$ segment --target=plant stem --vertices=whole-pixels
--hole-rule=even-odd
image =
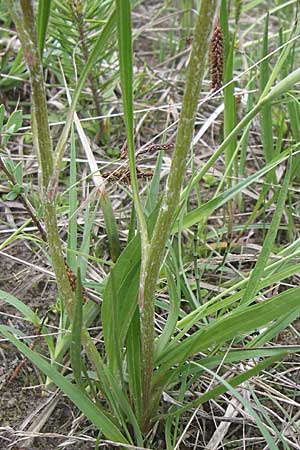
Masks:
[[[32,126],[34,143],[38,158],[41,195],[44,211],[44,217],[47,236],[53,267],[56,277],[59,293],[64,302],[69,314],[71,314],[74,297],[65,268],[64,260],[58,230],[55,203],[55,192],[49,190],[49,185],[54,169],[52,148],[49,127],[43,71],[37,38],[33,6],[31,0],[9,0],[10,11],[12,18],[15,23],[22,46],[26,62],[29,72],[32,91]]]
[[[141,315],[142,345],[143,400],[144,414],[144,421],[145,427],[149,419],[148,412],[151,407],[151,386],[153,367],[154,330],[154,296],[158,275],[165,251],[165,246],[168,239],[175,212],[179,203],[180,195],[186,169],[186,161],[193,135],[195,116],[207,57],[207,53],[215,18],[219,5],[219,0],[202,0],[200,10],[196,24],[191,55],[188,66],[186,83],[176,141],[175,148],[163,203],[154,230],[144,271],[144,278],[143,299]]]

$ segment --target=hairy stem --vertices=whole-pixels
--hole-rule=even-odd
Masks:
[[[55,274],[60,295],[65,304],[69,314],[71,314],[73,301],[74,297],[65,268],[64,259],[59,236],[56,216],[55,199],[55,192],[49,191],[49,184],[54,171],[53,153],[49,129],[47,105],[43,71],[37,38],[33,5],[31,0],[9,0],[11,14],[16,26],[23,50],[26,62],[29,72],[32,91],[32,126],[35,145],[39,163],[39,178],[41,194],[41,200],[43,204],[45,225],[52,263]]]
[[[147,412],[151,407],[151,386],[153,367],[154,327],[154,295],[160,268],[165,251],[165,246],[169,236],[176,209],[180,199],[180,194],[186,170],[186,161],[193,134],[196,110],[207,58],[207,53],[215,18],[219,5],[219,0],[202,0],[195,30],[191,55],[187,71],[187,77],[175,147],[164,199],[153,234],[144,271],[144,280],[142,318],[142,355],[143,391],[144,419],[146,424],[149,419]]]

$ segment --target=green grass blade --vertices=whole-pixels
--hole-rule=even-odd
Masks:
[[[8,293],[2,290],[0,290],[0,298],[4,300],[7,303],[15,308],[19,311],[20,311],[24,318],[32,323],[36,326],[39,326],[40,322],[40,320],[35,312],[32,311],[32,309],[17,298],[11,294]]]
[[[281,315],[285,313],[287,309],[295,309],[299,308],[299,302],[300,288],[293,288],[253,306],[239,308],[235,311],[215,320],[214,322],[202,328],[178,344],[170,344],[165,351],[165,354],[160,357],[156,364],[160,363],[169,367],[180,362],[201,351],[206,351],[209,347],[219,345],[229,340],[250,332],[267,324],[273,320],[275,320]]]
[[[5,326],[0,325],[0,332],[24,354],[28,358],[62,390],[68,397],[85,415],[98,429],[102,431],[106,438],[116,442],[128,444],[127,440],[121,432],[112,421],[108,418],[106,414],[97,407],[96,407],[94,403],[86,397],[83,396],[81,390],[77,387],[73,385],[42,357],[34,351],[30,349],[24,344],[17,339],[6,330]]]
[[[107,195],[102,195],[100,199],[100,205],[102,209],[104,217],[106,233],[107,233],[108,243],[109,246],[111,259],[115,262],[118,258],[121,252],[121,248],[117,224],[113,208],[110,200]]]
[[[160,179],[161,171],[163,160],[163,153],[164,152],[160,151],[157,158],[155,169],[151,182],[149,191],[145,207],[146,213],[147,211],[148,216],[153,212],[157,203],[157,201],[160,185]]]
[[[84,226],[82,240],[80,248],[80,255],[85,255],[83,254],[89,255],[90,251],[91,239],[92,233],[92,229],[96,216],[98,209],[98,202],[101,200],[98,200],[95,206],[89,203],[87,205],[84,216]],[[82,257],[80,260],[80,268],[83,281],[86,277],[87,265],[88,261]]]
[[[202,220],[206,219],[215,209],[219,208],[252,183],[260,178],[274,168],[279,164],[289,157],[291,150],[286,151],[281,153],[278,157],[274,158],[271,162],[261,169],[252,175],[216,197],[197,208],[186,214],[183,219],[181,226],[181,229],[185,229],[190,227]],[[177,232],[178,225],[176,223],[173,228],[173,233]]]
[[[119,65],[122,93],[122,98],[126,131],[131,183],[133,195],[134,204],[141,231],[141,237],[144,244],[142,249],[146,249],[148,240],[146,221],[139,195],[134,146],[134,127],[133,104],[133,71],[132,48],[131,12],[131,4],[130,0],[116,0],[118,38],[119,58]]]
[[[219,380],[220,386],[217,387],[209,391],[194,402],[190,403],[188,406],[175,410],[177,411],[171,414],[178,414],[183,412],[189,408],[198,406],[226,392],[231,392],[233,396],[237,398],[244,407],[247,412],[253,417],[257,425],[268,444],[268,448],[271,450],[278,450],[273,438],[265,425],[257,414],[253,409],[251,405],[235,388],[252,377],[258,374],[259,372],[275,362],[278,361],[278,357],[271,357],[257,364],[255,367],[248,370],[241,374],[234,377],[228,381],[216,373],[198,363],[193,363],[196,365],[203,368],[207,372],[215,379]]]
[[[77,279],[75,300],[75,304],[73,310],[72,324],[71,331],[71,340],[70,353],[71,365],[74,377],[75,380],[79,388],[83,391],[83,396],[85,393],[84,386],[81,373],[82,372],[81,349],[81,342],[82,320],[82,291],[81,278],[80,267],[77,270]]]
[[[280,191],[277,203],[275,212],[272,219],[270,227],[264,240],[263,246],[258,258],[255,266],[251,274],[249,281],[247,285],[246,291],[242,299],[242,303],[247,303],[253,298],[254,298],[257,291],[258,284],[263,274],[265,268],[273,245],[276,237],[282,214],[284,208],[288,190],[291,173],[291,162],[289,162],[284,179],[282,187]]]
[[[265,330],[260,334],[252,339],[247,345],[248,348],[254,347],[261,346],[269,342],[271,342],[274,337],[278,336],[279,333],[287,328],[287,326],[297,319],[299,314],[298,310],[292,310],[287,313],[279,318],[276,322],[269,325],[266,330]]]
[[[73,122],[73,117],[79,97],[89,74],[99,56],[104,50],[114,32],[116,25],[116,13],[113,11],[102,30],[93,49],[90,54],[87,62],[84,66],[82,73],[72,97],[71,105],[68,114],[65,125],[61,134],[55,150],[55,173],[52,182],[56,184],[61,168],[61,163],[65,148],[68,139],[71,126]]]
[[[4,104],[1,104],[0,107],[0,131],[2,131],[2,129],[4,121],[5,112],[5,108]]]
[[[218,397],[219,396],[229,391],[233,388],[238,386],[253,377],[266,368],[271,365],[278,361],[285,353],[281,351],[281,352],[258,363],[252,368],[240,374],[233,377],[225,383],[223,383],[224,379],[220,380],[220,384],[216,387],[210,390],[192,402],[190,402],[186,405],[177,409],[166,415],[166,417],[172,415],[181,414],[190,409],[198,407],[198,406]],[[192,363],[202,371],[208,371],[214,375],[214,373],[206,366],[202,364]]]
[[[230,290],[235,293],[223,299],[222,299],[224,293],[215,297],[205,304],[182,319],[177,324],[177,328],[181,329],[183,335],[193,326],[202,319],[218,313],[218,312],[235,304],[242,298],[246,290],[240,288],[248,282],[249,278],[248,276],[246,279],[234,285]],[[296,274],[300,268],[300,264],[293,265],[290,265],[286,268],[280,271],[275,270],[275,272],[267,276],[260,281],[258,286],[258,290],[263,289],[275,283],[277,283]]]
[[[128,377],[128,381],[130,392],[133,401],[134,409],[139,423],[142,416],[142,389],[141,366],[141,353],[140,330],[140,315],[137,307],[129,328],[127,337],[126,342],[126,354]]]
[[[168,316],[168,318],[163,331],[159,337],[156,347],[156,352],[158,356],[164,349],[170,340],[173,334],[176,327],[177,322],[180,308],[181,297],[180,296],[181,291],[176,284],[170,271],[165,264],[165,269],[167,278],[168,286],[168,290],[170,302],[170,310]]]
[[[47,30],[50,14],[51,4],[51,0],[39,0],[38,6],[37,23],[38,44],[41,57],[42,59],[43,55],[43,54],[46,36]]]
[[[190,182],[188,186],[182,191],[180,204],[182,204],[195,184],[199,182],[222,153],[242,129],[248,125],[251,121],[260,111],[263,106],[270,102],[274,101],[276,98],[292,89],[294,84],[300,81],[300,68],[294,71],[272,88],[269,93],[262,97],[258,101],[251,111],[249,111],[226,138],[219,147]]]
[[[235,40],[235,35],[230,44],[230,36],[228,22],[229,24],[228,13],[228,5],[227,0],[222,0],[220,11],[220,23],[222,31],[224,46],[223,56],[224,60],[224,70],[223,81],[224,87],[223,91],[224,95],[224,124],[223,128],[224,132],[224,139],[229,135],[236,125],[236,112],[234,92],[234,83],[227,84],[233,79],[234,58]],[[232,166],[229,170],[228,166],[231,160],[237,145],[237,140],[236,137],[231,140],[225,151],[225,165],[228,170],[227,186],[230,187],[232,179]]]
[[[260,114],[261,130],[261,134],[263,146],[265,157],[266,162],[271,162],[274,152],[273,151],[273,138],[272,117],[272,113],[271,104],[267,103],[261,110]],[[268,13],[266,16],[264,36],[261,56],[262,60],[260,64],[260,91],[262,95],[267,84],[269,80],[269,59],[262,59],[268,54],[268,41],[269,19]],[[269,180],[274,178],[272,174],[268,177]]]
[[[131,440],[127,426],[129,421],[133,428],[138,445],[142,446],[143,442],[142,435],[135,415],[127,398],[118,382],[111,372],[108,367],[105,366],[99,353],[96,347],[86,331],[84,334],[84,341],[87,345],[86,347],[90,359],[94,366],[105,389],[106,398],[109,399],[117,417],[125,430],[129,440]],[[124,413],[128,420],[124,417]]]
[[[75,137],[73,125],[71,130],[70,163],[69,191],[69,209],[68,232],[68,241],[67,262],[70,268],[74,271],[76,271],[76,256],[75,252],[77,249],[77,213],[76,215],[77,207],[77,176],[76,153]]]

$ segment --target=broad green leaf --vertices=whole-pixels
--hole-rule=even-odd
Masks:
[[[101,311],[104,338],[107,355],[112,370],[116,369],[118,355],[121,351],[127,331],[133,316],[137,302],[137,294],[139,279],[140,253],[140,238],[138,234],[136,237],[132,239],[118,259],[115,265],[111,270],[103,295],[103,301]],[[119,347],[118,352],[115,346],[117,341]]]

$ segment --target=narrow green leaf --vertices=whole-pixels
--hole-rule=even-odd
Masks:
[[[118,355],[122,350],[125,338],[137,304],[137,294],[139,282],[139,273],[141,252],[140,243],[140,236],[136,235],[130,242],[119,257],[108,278],[103,295],[103,301],[101,310],[101,314],[106,352],[112,371],[118,367]],[[118,349],[115,348],[116,344],[116,338],[117,336]],[[112,313],[117,310],[117,314]]]
[[[127,427],[128,423],[125,418],[124,413],[133,428],[138,445],[142,446],[143,442],[142,435],[135,415],[127,398],[118,382],[111,372],[109,368],[105,366],[97,349],[87,332],[84,332],[84,339],[89,357],[105,389],[106,398],[109,399],[116,415],[119,419],[125,430],[129,440],[131,440],[131,438]]]
[[[165,269],[167,278],[168,286],[168,290],[170,302],[170,308],[167,321],[163,330],[161,334],[158,339],[156,347],[156,352],[158,356],[162,353],[164,349],[170,340],[174,332],[178,318],[180,308],[180,304],[181,300],[180,293],[181,291],[176,284],[170,271],[165,264]]]
[[[118,38],[119,60],[119,67],[122,91],[122,100],[124,112],[124,119],[126,128],[126,132],[128,152],[130,173],[134,204],[140,227],[143,244],[146,248],[148,239],[146,222],[139,194],[136,166],[134,146],[134,127],[133,104],[133,71],[132,48],[131,10],[131,4],[130,0],[115,0],[116,4]]]
[[[4,300],[7,303],[14,307],[19,311],[21,312],[25,319],[29,321],[35,325],[35,326],[39,326],[40,322],[40,320],[37,315],[37,314],[32,311],[32,309],[17,298],[11,294],[8,293],[2,290],[0,290],[0,298]]]
[[[236,111],[234,91],[235,82],[228,84],[233,78],[234,60],[235,38],[234,35],[230,43],[230,36],[228,22],[228,7],[227,0],[222,0],[220,11],[220,23],[222,31],[224,46],[223,54],[224,64],[223,83],[225,87],[223,88],[224,97],[224,124],[223,128],[224,132],[224,139],[229,135],[236,125]],[[232,172],[232,167],[228,167],[237,145],[237,140],[236,137],[231,140],[225,151],[225,164],[228,171],[227,185],[229,188],[231,185],[233,170]]]
[[[268,444],[268,448],[275,450],[279,450],[265,425],[257,414],[253,409],[250,402],[246,401],[243,397],[235,388],[254,376],[264,369],[278,360],[278,357],[271,357],[259,363],[253,368],[250,369],[239,375],[238,375],[227,381],[216,373],[198,363],[193,363],[208,372],[211,376],[219,381],[220,385],[201,396],[196,400],[180,408],[178,408],[163,417],[169,417],[175,415],[181,414],[187,410],[198,406],[227,392],[231,392],[233,396],[237,398],[244,407],[254,419],[257,425]]]
[[[145,211],[146,210],[148,215],[150,215],[155,208],[159,191],[160,185],[160,181],[161,171],[163,160],[163,153],[164,152],[160,151],[157,158],[155,169],[151,182],[149,191],[145,207]]]
[[[70,353],[71,365],[75,381],[85,396],[84,386],[81,373],[82,369],[81,364],[81,342],[82,320],[82,293],[81,276],[80,269],[78,266],[77,273],[77,279],[75,300],[75,304],[73,310],[72,324],[71,331],[71,340]]]
[[[224,383],[225,379],[218,379],[221,383],[216,387],[210,390],[195,400],[183,406],[176,409],[163,417],[173,416],[174,415],[181,414],[190,409],[198,407],[198,406],[207,402],[212,399],[215,399],[219,396],[229,391],[233,388],[238,386],[256,375],[270,365],[274,364],[276,362],[281,359],[285,352],[281,352],[258,363],[252,368],[240,374],[233,377]],[[204,364],[192,363],[202,371],[209,371],[215,377],[215,373],[211,371],[208,367],[203,365]]]
[[[4,104],[1,104],[0,107],[0,131],[2,131],[3,124],[4,122],[5,108]]]
[[[107,235],[110,252],[111,259],[115,262],[118,258],[121,252],[121,247],[120,243],[118,230],[114,212],[110,199],[106,196],[101,196],[100,200],[100,204],[104,215],[105,227]]]
[[[37,23],[38,44],[41,57],[41,59],[43,58],[43,54],[48,24],[50,16],[51,2],[51,0],[39,0],[38,6]]]
[[[265,325],[285,313],[287,309],[294,309],[299,308],[299,302],[300,288],[293,288],[253,306],[240,308],[216,320],[212,323],[202,328],[179,343],[170,344],[163,355],[157,360],[156,364],[162,364],[162,369],[184,361],[189,357],[196,354],[201,351],[206,351],[209,347],[222,344],[229,340],[250,332]]]
[[[108,19],[99,36],[93,49],[90,54],[87,62],[84,67],[77,85],[72,97],[72,101],[64,128],[61,134],[55,150],[55,173],[52,182],[55,183],[58,179],[61,167],[61,162],[69,135],[70,129],[73,122],[73,117],[79,97],[88,76],[100,53],[103,52],[107,44],[110,40],[116,26],[116,14],[114,10]]]
[[[138,308],[136,306],[136,310],[129,328],[127,336],[126,345],[126,355],[128,375],[128,381],[130,392],[133,401],[134,409],[139,423],[142,416],[142,389],[141,366],[141,353],[140,330],[140,316]]]
[[[117,442],[128,444],[127,440],[116,426],[107,416],[103,411],[96,407],[94,403],[86,397],[83,396],[81,390],[77,387],[73,385],[42,357],[37,353],[26,346],[7,331],[5,326],[0,325],[0,332],[8,339],[28,358],[62,390],[68,397],[85,415],[89,420],[101,430],[107,439]]]
[[[181,226],[181,230],[188,228],[202,220],[206,219],[215,210],[223,205],[248,186],[253,182],[257,180],[274,168],[279,164],[289,157],[291,150],[289,149],[286,151],[281,153],[278,157],[274,158],[271,162],[261,169],[256,172],[252,175],[216,197],[197,208],[193,210],[184,216]],[[176,234],[178,226],[176,223],[172,231]]]
[[[192,179],[187,187],[182,191],[180,205],[181,207],[187,196],[195,184],[198,183],[231,142],[243,128],[247,126],[260,110],[264,106],[269,102],[273,101],[279,96],[287,92],[292,88],[294,84],[300,81],[300,69],[297,69],[272,88],[269,93],[259,99],[251,111],[249,111],[224,140],[219,147],[204,165],[201,169]]]
[[[265,268],[273,245],[276,237],[282,214],[288,190],[291,173],[292,164],[289,161],[282,187],[280,191],[274,215],[273,215],[270,227],[264,240],[263,246],[258,258],[255,266],[251,273],[251,275],[247,285],[246,291],[242,299],[242,303],[247,303],[253,298],[254,298],[257,291],[258,284],[261,278]]]
[[[267,103],[261,110],[260,114],[261,126],[261,132],[263,147],[265,155],[266,162],[270,162],[273,157],[273,140],[272,117],[272,113],[271,104]],[[266,16],[264,36],[262,50],[261,58],[263,59],[260,64],[260,91],[262,95],[267,84],[269,79],[269,59],[264,57],[268,54],[268,39],[269,17],[268,13]],[[273,176],[269,176],[268,179],[273,178]]]
[[[67,262],[70,268],[74,271],[76,270],[76,255],[75,251],[77,250],[77,183],[77,175],[76,152],[75,138],[74,129],[73,125],[71,130],[70,163],[69,191],[69,209],[68,232],[68,241]]]

